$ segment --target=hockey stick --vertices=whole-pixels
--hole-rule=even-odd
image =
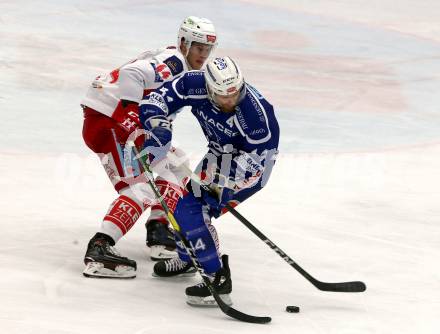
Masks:
[[[244,217],[236,210],[229,204],[227,204],[226,207],[231,213],[235,217],[247,227],[282,258],[295,269],[318,289],[323,291],[338,292],[362,292],[366,290],[366,284],[360,281],[340,282],[335,283],[327,282],[323,282],[316,279],[312,276],[300,266],[273,242],[268,238]]]
[[[141,163],[142,167],[147,178],[148,182],[156,197],[165,211],[169,221],[172,225],[176,234],[181,240],[187,253],[191,259],[192,263],[199,273],[207,287],[217,303],[222,312],[231,317],[240,321],[251,323],[262,324],[268,323],[271,321],[271,317],[262,316],[263,317],[246,314],[235,309],[225,303],[218,294],[202,267],[195,253],[194,249],[185,236],[181,232],[180,228],[172,212],[170,211],[154,181],[154,178],[148,165],[142,160],[136,147],[133,142],[133,148],[137,158]]]
[[[316,279],[307,272],[273,242],[259,230],[248,220],[244,217],[233,207],[227,202],[226,207],[230,213],[248,228],[273,250],[284,260],[296,270],[312,284],[318,289],[323,291],[338,292],[362,292],[366,290],[366,286],[364,282],[359,281],[341,282],[334,283],[328,282],[323,282]],[[191,172],[191,182],[194,182],[212,196],[217,197],[216,192],[208,186],[202,183],[199,177],[188,168],[188,172]]]

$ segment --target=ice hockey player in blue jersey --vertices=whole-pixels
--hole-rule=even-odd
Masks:
[[[217,218],[227,211],[224,207],[226,203],[236,206],[263,188],[268,180],[278,152],[279,128],[272,105],[254,88],[244,81],[243,75],[236,62],[228,57],[209,60],[205,71],[190,71],[149,94],[140,104],[139,112],[142,126],[152,134],[144,144],[149,158],[148,162],[154,165],[165,158],[172,138],[171,123],[182,107],[189,106],[202,128],[208,142],[208,151],[194,172],[219,195],[216,199],[196,186],[196,182],[189,182],[177,204],[174,215],[183,233],[196,251],[196,255],[205,272],[211,276],[213,285],[226,303],[231,304],[230,294],[233,289],[227,255],[220,256],[217,232],[211,222],[211,218]],[[154,267],[154,275],[160,277],[194,274],[195,270],[182,244],[177,240],[179,258],[159,261]],[[191,305],[216,305],[205,283],[186,288],[187,302]]]

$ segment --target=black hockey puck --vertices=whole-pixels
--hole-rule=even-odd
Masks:
[[[287,312],[292,313],[298,313],[300,310],[301,309],[297,306],[287,306],[286,309]]]

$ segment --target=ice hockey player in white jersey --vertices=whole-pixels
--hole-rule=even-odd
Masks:
[[[138,104],[149,92],[189,70],[200,70],[212,53],[217,44],[217,38],[214,26],[208,19],[191,16],[185,19],[179,28],[177,48],[171,47],[154,51],[146,51],[133,60],[105,75],[98,76],[92,83],[81,103],[84,113],[83,138],[87,146],[98,155],[105,170],[114,188],[120,194],[111,204],[97,232],[89,242],[84,260],[86,267],[83,273],[86,277],[129,278],[136,277],[136,262],[120,255],[113,247],[131,228],[146,209],[152,206],[152,213],[147,223],[147,244],[150,248],[150,257],[155,260],[172,257],[175,253],[175,243],[174,238],[160,209],[154,207],[154,195],[146,182],[134,182],[133,179],[140,174],[139,170],[127,167],[126,160],[132,160],[133,154],[125,154],[124,146],[131,133],[140,127],[138,112]],[[172,190],[179,186],[162,179],[155,179],[158,187],[167,187],[169,195],[164,199],[173,207],[173,197]],[[179,150],[171,149],[172,153],[179,156]],[[143,144],[143,138],[139,139],[139,149]],[[176,169],[175,174],[180,173]]]

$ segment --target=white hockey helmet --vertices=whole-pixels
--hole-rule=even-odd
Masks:
[[[196,17],[197,16],[190,16],[185,18],[179,29],[178,36],[177,46],[180,50],[181,45],[183,42],[187,49],[188,50],[193,42],[197,42],[213,46],[212,47],[211,52],[216,47],[217,43],[217,36],[214,25],[209,19]]]
[[[227,96],[240,92],[244,95],[245,82],[241,71],[237,64],[229,57],[216,57],[207,63],[205,72],[204,72],[207,89],[209,97],[213,100],[215,94],[223,96]]]

